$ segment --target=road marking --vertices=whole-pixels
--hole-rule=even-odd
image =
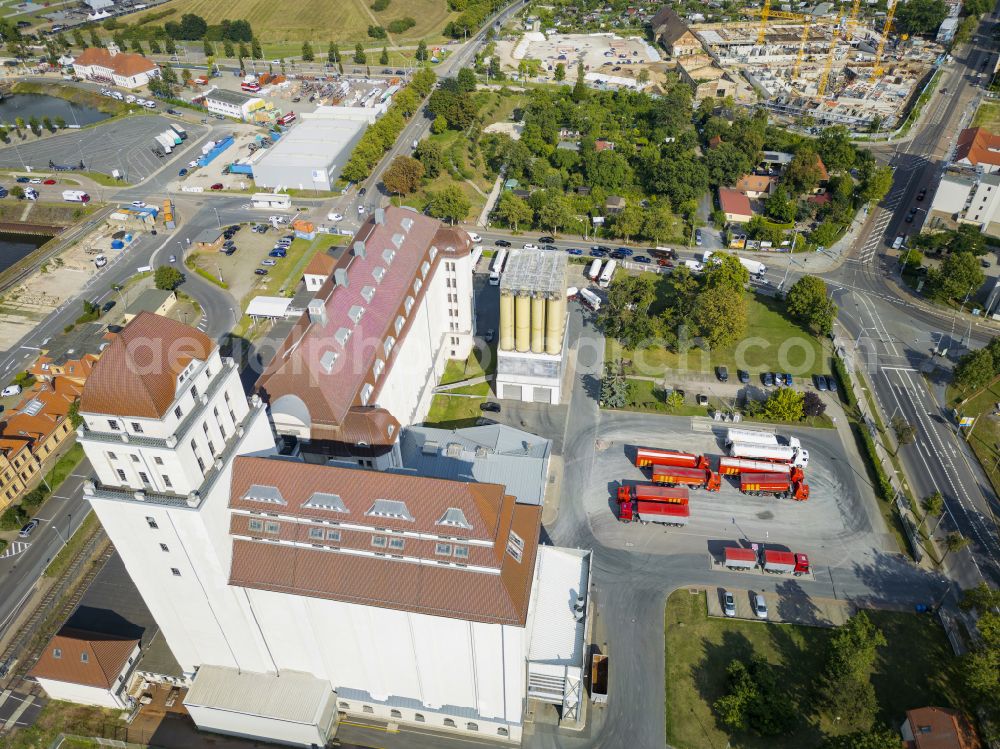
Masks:
[[[28,542],[14,541],[0,554],[0,559],[8,558],[19,555],[28,549],[32,545]]]

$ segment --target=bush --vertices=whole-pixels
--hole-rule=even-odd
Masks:
[[[12,505],[0,515],[0,530],[7,531],[19,529],[28,521],[29,517],[28,513],[19,505]]]
[[[388,31],[392,33],[402,33],[416,25],[416,21],[410,17],[404,17],[404,18],[393,20],[387,26]]]
[[[388,8],[391,0],[374,0],[370,7],[375,12],[382,11]]]
[[[852,409],[857,408],[857,401],[852,386],[852,382],[849,374],[842,360],[838,357],[833,357],[833,371],[839,384],[838,393],[842,400]]]
[[[34,509],[38,507],[44,502],[48,495],[47,491],[42,487],[40,486],[27,493],[22,499],[21,502],[23,506],[29,509]]]
[[[387,39],[387,33],[385,29],[381,26],[375,26],[373,25],[368,27],[368,36],[375,39]]]
[[[154,282],[157,289],[174,291],[184,280],[183,274],[177,269],[169,265],[161,265],[156,269],[154,277]]]

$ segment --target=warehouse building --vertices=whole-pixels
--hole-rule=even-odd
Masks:
[[[293,128],[253,166],[253,176],[258,187],[276,188],[280,186],[297,189],[330,190],[366,127],[368,121],[355,117],[341,117],[336,115],[336,108],[325,108],[332,111],[325,111],[316,116],[303,115],[300,122]]]
[[[266,102],[259,97],[254,96],[238,91],[232,91],[216,88],[204,94],[204,104],[209,113],[216,114],[245,121],[253,120],[255,111],[266,108]]]

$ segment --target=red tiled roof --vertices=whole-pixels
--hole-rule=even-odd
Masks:
[[[113,55],[105,48],[95,47],[89,47],[74,59],[74,64],[87,67],[97,66],[112,70],[116,74],[126,77],[131,77],[141,73],[156,70],[158,66],[153,62],[142,55],[123,52]]]
[[[332,275],[336,262],[334,258],[324,252],[315,254],[303,271],[304,275],[313,275],[322,276],[326,278]]]
[[[143,310],[113,339],[95,366],[84,387],[80,407],[80,412],[153,418],[161,418],[175,398],[177,376],[194,359],[205,361],[216,347],[210,338],[194,328]]]
[[[745,175],[738,180],[734,186],[734,189],[739,192],[745,194],[749,192],[763,193],[768,191],[773,183],[776,181],[774,177],[763,175]]]
[[[978,749],[979,743],[974,731],[965,719],[957,711],[936,707],[924,707],[907,712],[907,719],[914,737],[913,743],[917,749]]]
[[[50,640],[39,660],[30,672],[33,677],[108,689],[112,687],[127,664],[128,658],[139,643],[138,639],[124,639],[65,627]]]
[[[964,129],[959,135],[955,158],[956,162],[966,160],[974,166],[982,163],[996,166],[1000,166],[1000,136],[996,135],[982,127]]]
[[[347,287],[337,286],[333,277],[329,278],[315,296],[323,301],[327,317],[326,326],[311,321],[307,312],[299,319],[258,381],[257,387],[270,403],[287,394],[294,394],[306,404],[313,424],[332,425],[338,428],[344,425],[352,408],[362,406],[360,392],[366,381],[372,381],[371,373],[376,357],[383,358],[382,343],[390,334],[398,340],[385,365],[385,371],[375,384],[377,389],[386,378],[402,339],[394,332],[394,321],[408,295],[419,301],[432,277],[430,272],[423,281],[419,293],[413,291],[415,279],[421,278],[421,265],[426,259],[433,270],[443,258],[467,254],[471,249],[471,241],[464,231],[445,227],[435,220],[402,208],[390,207],[384,211],[385,221],[378,225],[372,216],[359,230],[352,243],[365,243],[365,257],[357,256],[352,248],[337,260],[335,271],[346,270],[348,283]],[[336,355],[331,372],[327,372],[321,362],[328,352]],[[341,327],[351,332],[345,346],[341,345],[335,337]],[[354,323],[348,314],[354,308],[363,308],[359,323]],[[374,290],[372,300],[367,302],[362,293],[367,286]],[[383,254],[387,249],[395,252],[392,262],[387,264]],[[373,272],[380,268],[385,271],[381,281],[376,281]],[[439,250],[435,260],[428,260],[432,245]],[[401,241],[398,249],[393,243],[394,236]]]
[[[540,524],[540,507],[516,504],[500,485],[470,483],[245,456],[234,460],[230,507],[235,510],[296,516],[302,522],[280,521],[278,534],[249,530],[250,515],[237,511],[230,522],[234,539],[230,584],[239,586],[474,621],[522,625],[526,620]],[[384,514],[369,514],[378,500],[401,501],[412,520]],[[274,487],[286,504],[253,500],[245,497],[253,486]],[[469,558],[439,557],[434,551],[438,541],[469,547]],[[336,542],[308,538],[309,528],[339,529],[342,537]],[[506,551],[511,530],[519,536],[524,546],[520,563]],[[316,507],[305,506],[316,492],[339,497],[347,513],[317,506],[336,502],[329,497],[316,497]],[[373,535],[404,540],[404,549],[372,546]],[[470,528],[440,522],[450,510],[459,510]],[[470,569],[457,563],[491,570]],[[247,540],[247,535],[266,540]]]
[[[829,175],[824,163],[819,155],[817,153],[817,167],[819,171],[820,181],[823,182],[827,181],[829,179]]]
[[[724,213],[745,216],[752,216],[753,214],[749,200],[746,195],[733,189],[720,187],[719,190],[719,199],[720,207]]]

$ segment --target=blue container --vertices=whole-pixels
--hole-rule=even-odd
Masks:
[[[119,250],[124,248],[124,242],[121,240],[112,240],[111,244],[111,248],[114,249]]]

